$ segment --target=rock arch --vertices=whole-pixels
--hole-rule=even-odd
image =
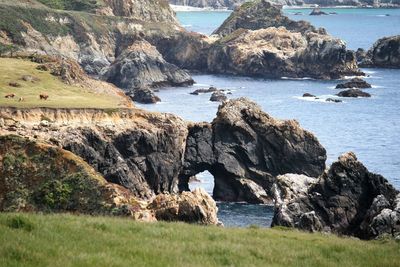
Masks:
[[[216,200],[233,201],[245,201],[251,203],[268,203],[272,201],[272,186],[277,175],[289,173],[303,174],[313,177],[318,177],[325,170],[326,152],[313,134],[300,128],[299,124],[294,120],[285,121],[277,120],[264,113],[258,105],[244,98],[224,102],[218,109],[217,117],[211,124],[207,123],[194,124],[189,126],[183,165],[179,177],[179,190],[184,191],[189,189],[188,182],[190,177],[206,170],[214,176],[215,184],[213,195]]]

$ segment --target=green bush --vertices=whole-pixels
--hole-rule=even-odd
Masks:
[[[96,0],[38,0],[38,1],[47,6],[51,8],[63,10],[67,10],[86,11],[91,11],[99,7],[99,6]]]

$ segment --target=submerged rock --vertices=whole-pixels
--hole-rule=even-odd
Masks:
[[[205,93],[212,93],[218,91],[223,91],[221,90],[220,90],[214,87],[210,87],[207,89],[198,89],[190,93],[190,94],[195,95],[197,95]]]
[[[316,96],[309,93],[305,93],[304,95],[303,93],[303,97],[316,97]]]
[[[354,236],[364,239],[375,238],[384,234],[396,237],[400,232],[399,219],[398,214],[400,193],[383,177],[369,172],[363,164],[359,162],[354,154],[350,152],[340,156],[338,161],[333,163],[327,171],[317,179],[290,175],[278,176],[274,186],[275,190],[276,209],[273,221],[273,226],[279,225],[311,231],[322,231]]]
[[[215,102],[222,102],[227,100],[228,99],[225,93],[221,91],[217,91],[213,93],[212,94],[210,98],[210,101]]]
[[[110,66],[103,76],[103,79],[114,84],[119,87],[128,91],[138,88],[169,86],[184,86],[191,85],[195,82],[186,71],[182,70],[176,66],[165,61],[161,55],[154,46],[143,40],[137,41],[122,53]]]
[[[355,88],[372,88],[371,84],[370,84],[364,80],[359,78],[354,78],[349,81],[344,83],[338,84],[335,89]]]
[[[368,93],[362,91],[358,89],[350,89],[348,90],[342,91],[337,94],[337,96],[344,97],[355,97],[353,98],[360,97],[370,97],[372,96]]]
[[[328,98],[324,101],[329,102],[339,103],[344,102],[342,100],[333,98]]]

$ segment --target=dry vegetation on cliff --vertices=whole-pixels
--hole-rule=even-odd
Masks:
[[[2,213],[0,217],[0,258],[0,266],[143,266],[310,266],[398,266],[400,259],[400,244],[393,241],[365,241],[320,234],[309,234],[283,229],[261,229],[252,227],[245,229],[207,227],[178,223],[139,223],[126,219],[116,218],[56,215],[8,214]]]
[[[0,58],[0,106],[7,107],[29,108],[40,107],[67,108],[117,108],[123,106],[127,98],[123,95],[113,94],[112,90],[96,91],[76,85],[69,85],[63,82],[57,77],[53,75],[48,71],[42,71],[37,69],[39,64],[26,60],[6,58]],[[39,95],[44,93],[50,97],[46,100],[40,100]],[[14,98],[4,98],[10,94],[15,94]],[[95,84],[100,82],[93,81]]]

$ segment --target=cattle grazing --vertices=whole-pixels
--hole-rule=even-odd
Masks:
[[[24,98],[22,97],[20,97],[18,101],[20,102],[24,101]]]
[[[49,97],[50,96],[45,94],[41,94],[39,96],[41,101],[42,100],[47,100]]]
[[[15,96],[15,94],[13,93],[9,94],[8,94],[4,97],[7,98],[14,98]]]

